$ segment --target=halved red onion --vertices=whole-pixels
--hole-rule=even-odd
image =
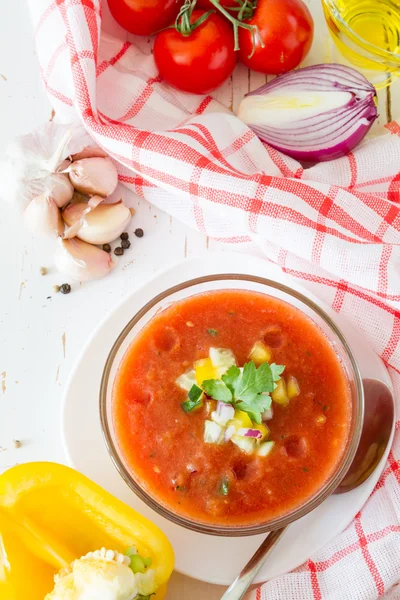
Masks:
[[[232,405],[219,401],[217,405],[216,411],[212,412],[211,417],[212,420],[222,426],[226,425],[228,421],[234,418],[234,408]]]
[[[361,73],[352,68],[337,64],[320,64],[286,73],[245,96],[239,107],[238,115],[261,139],[278,150],[301,161],[308,162],[320,162],[340,157],[351,151],[364,137],[377,117],[376,100],[376,90]]]
[[[237,435],[244,437],[247,437],[255,439],[262,439],[263,436],[260,430],[251,428],[241,428],[237,430]]]

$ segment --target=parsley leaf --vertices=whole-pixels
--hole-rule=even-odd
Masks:
[[[218,334],[217,330],[216,330],[212,328],[208,328],[207,331],[208,334],[214,337],[216,337]]]
[[[222,380],[231,392],[234,397],[236,394],[236,387],[235,387],[238,382],[240,378],[241,372],[240,368],[234,365],[232,365],[225,374],[221,376]]]
[[[270,368],[272,373],[273,381],[276,382],[280,379],[280,376],[283,372],[285,368],[285,366],[281,365],[277,365],[274,363],[273,362],[270,366]]]
[[[232,393],[231,391],[224,382],[218,379],[212,379],[203,381],[202,386],[206,394],[215,400],[224,402],[228,403],[232,402]]]
[[[241,369],[236,366],[231,366],[227,372],[221,378],[221,380],[208,380],[202,383],[202,387],[207,395],[216,400],[231,403],[237,408],[249,414],[250,418],[260,425],[262,413],[266,410],[270,408],[272,400],[268,393],[273,391],[276,386],[275,382],[279,380],[281,375],[285,368],[283,365],[280,365],[264,363],[257,368],[254,362],[250,361]]]

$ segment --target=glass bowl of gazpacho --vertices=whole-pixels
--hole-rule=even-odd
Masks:
[[[116,340],[105,365],[100,392],[100,414],[105,441],[112,460],[126,483],[150,507],[171,521],[199,532],[229,536],[252,535],[283,527],[311,511],[336,489],[348,470],[357,448],[363,421],[363,391],[361,377],[351,349],[333,320],[315,303],[296,291],[276,282],[255,276],[228,274],[202,277],[179,284],[158,295],[135,314]]]

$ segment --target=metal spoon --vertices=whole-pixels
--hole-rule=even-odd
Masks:
[[[350,491],[362,484],[373,472],[379,463],[387,447],[390,438],[394,420],[394,401],[392,392],[384,383],[376,379],[363,379],[365,406],[365,417],[360,442],[354,459],[344,479],[334,493],[342,493]],[[241,600],[287,527],[284,527],[269,534],[220,600]]]

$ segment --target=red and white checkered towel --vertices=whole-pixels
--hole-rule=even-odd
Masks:
[[[120,180],[158,207],[213,238],[237,244],[256,243],[269,258],[339,312],[347,315],[361,330],[387,366],[398,395],[400,391],[400,127],[395,123],[387,125],[387,135],[367,141],[345,158],[304,169],[295,161],[262,144],[242,122],[211,98],[186,95],[173,90],[160,82],[152,57],[140,50],[140,41],[131,45],[123,35],[113,38],[102,32],[101,0],[30,0],[36,34],[38,56],[44,81],[58,117],[65,121],[76,119],[77,113],[97,143],[120,163]],[[383,475],[367,503],[348,528],[323,550],[295,571],[267,583],[250,595],[251,599],[324,600],[372,600],[378,597],[400,598],[400,514],[400,424],[398,420],[395,441]]]

